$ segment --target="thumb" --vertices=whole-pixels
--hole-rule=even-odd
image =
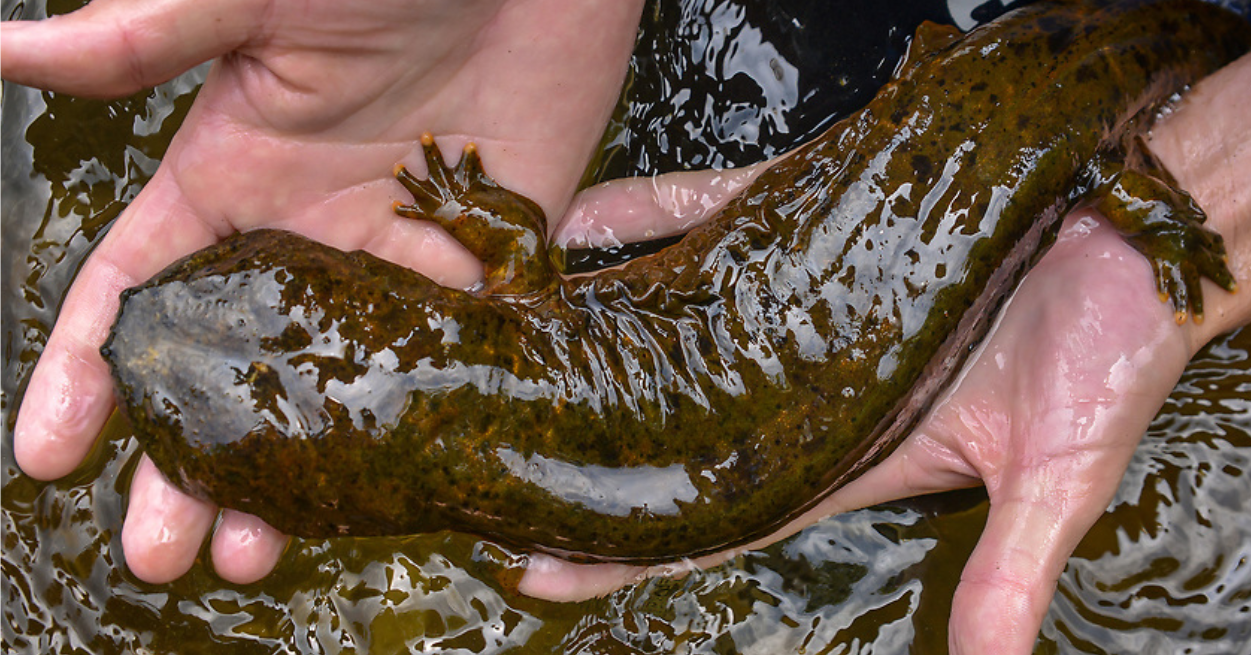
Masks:
[[[1087,489],[1085,493],[1053,490],[1049,497],[1037,493],[997,500],[993,492],[986,527],[964,569],[953,599],[949,634],[950,652],[961,655],[1002,654],[1026,654],[1031,652],[1056,588],[1056,583],[1069,557],[1085,533],[1103,513],[1114,490]]]
[[[10,82],[83,96],[114,97],[128,94],[166,81],[203,62],[242,46],[260,26],[264,3],[248,0],[203,1],[199,0],[96,0],[75,12],[36,22],[7,21],[0,25],[0,75]]]
[[[601,247],[635,242],[683,233],[707,220],[760,175],[772,162],[737,169],[678,172],[651,177],[629,178],[608,181],[580,192],[553,231],[551,242],[564,247]]]

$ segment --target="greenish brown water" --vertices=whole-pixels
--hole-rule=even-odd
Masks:
[[[139,458],[134,441],[119,425],[110,425],[92,459],[65,480],[41,484],[22,475],[13,463],[12,426],[23,389],[75,272],[109,224],[146,182],[193,97],[198,78],[194,73],[151,92],[112,102],[88,101],[4,85],[2,199],[3,429],[3,642],[5,653],[659,653],[944,653],[951,594],[986,517],[985,494],[969,491],[901,502],[833,517],[782,543],[680,580],[654,580],[587,603],[556,604],[521,597],[507,588],[513,554],[463,535],[443,534],[395,539],[297,541],[269,579],[242,587],[219,580],[203,555],[191,573],[170,585],[147,585],[131,575],[122,562],[120,532],[130,475]],[[1196,358],[1139,449],[1115,501],[1071,558],[1044,626],[1039,652],[1140,653],[1251,653],[1251,355],[1251,329],[1219,341]],[[733,144],[752,143],[747,119],[735,131],[722,122],[711,127]],[[643,146],[619,156],[640,171],[657,164]],[[42,4],[5,1],[5,15],[40,16]],[[708,149],[730,162],[749,147]],[[781,140],[801,138],[805,129],[794,120]],[[721,117],[733,105],[710,103]]]

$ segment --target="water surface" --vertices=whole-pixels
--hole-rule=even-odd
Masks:
[[[254,585],[230,585],[213,574],[206,551],[188,576],[167,585],[147,585],[126,570],[119,538],[129,480],[139,456],[134,438],[111,422],[89,462],[66,479],[46,484],[24,477],[13,464],[12,427],[22,391],[53,323],[62,297],[91,247],[148,179],[191,101],[203,70],[154,90],[111,102],[81,100],[5,84],[3,94],[2,177],[3,451],[3,645],[12,653],[765,653],[944,653],[951,594],[986,517],[985,494],[978,489],[894,503],[830,518],[784,542],[680,580],[657,579],[578,605],[540,602],[511,592],[519,555],[467,536],[447,533],[406,538],[296,541],[273,575]],[[1144,439],[1114,502],[1071,558],[1044,624],[1039,653],[1249,653],[1251,627],[1251,329],[1219,340],[1196,358]],[[762,3],[719,0],[673,0],[656,4],[646,19],[627,104],[596,175],[640,174],[757,161],[799,143],[866,98],[893,68],[914,21],[947,15],[945,3],[781,3],[764,12]],[[991,15],[1003,7],[994,2],[959,4],[949,11],[963,22]],[[43,16],[44,3],[4,1],[5,17]],[[851,20],[873,22],[872,12],[890,12],[897,21],[853,30]],[[51,2],[48,11],[63,12],[75,3]]]

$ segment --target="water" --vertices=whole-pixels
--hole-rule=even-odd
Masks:
[[[634,653],[944,653],[951,593],[986,518],[985,494],[974,490],[906,501],[836,516],[772,547],[680,580],[656,579],[583,604],[546,603],[515,594],[517,554],[456,533],[388,539],[297,540],[272,575],[256,585],[234,586],[214,576],[205,551],[191,573],[170,585],[147,585],[125,569],[119,537],[129,478],[139,458],[135,443],[120,424],[110,423],[90,461],[66,479],[46,484],[24,477],[14,465],[11,435],[16,408],[66,289],[93,244],[148,178],[194,96],[201,70],[153,91],[111,102],[80,100],[5,84],[3,92],[2,178],[3,456],[2,480],[4,643],[5,653]],[[1251,635],[1251,329],[1214,343],[1196,358],[1141,445],[1114,502],[1071,558],[1042,630],[1038,652],[1141,653],[1247,653]],[[830,21],[828,4],[799,2],[765,13],[746,3],[683,0],[649,15],[631,99],[597,174],[647,174],[682,167],[741,164],[778,152],[812,135],[892,69],[908,29],[885,28],[887,45],[869,51],[860,42],[786,35],[785,24],[809,26]],[[42,16],[44,4],[4,1],[5,16]],[[676,87],[682,79],[692,86],[684,103],[653,90]],[[981,16],[1000,6],[991,2],[952,13]],[[907,20],[947,9],[913,4]],[[670,141],[640,137],[663,130]],[[65,11],[68,3],[50,3],[49,11]]]

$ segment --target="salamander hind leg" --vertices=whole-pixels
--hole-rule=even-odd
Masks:
[[[420,138],[429,174],[426,179],[419,179],[401,164],[395,167],[396,178],[413,196],[412,204],[395,203],[394,210],[403,217],[434,221],[483,262],[486,281],[477,292],[483,295],[508,295],[527,294],[551,288],[557,278],[546,252],[546,220],[541,208],[529,199],[499,186],[484,170],[475,144],[467,144],[455,168],[446,166],[431,134],[427,133]]]
[[[1096,182],[1091,190],[1095,197],[1095,208],[1111,221],[1131,245],[1148,259],[1152,266],[1161,300],[1172,302],[1177,322],[1184,323],[1190,314],[1198,324],[1203,319],[1203,298],[1200,281],[1204,276],[1229,292],[1235,291],[1235,281],[1227,265],[1224,242],[1220,235],[1202,225],[1206,217],[1192,198],[1169,182],[1171,178],[1162,170],[1146,172],[1100,163],[1094,174]]]

